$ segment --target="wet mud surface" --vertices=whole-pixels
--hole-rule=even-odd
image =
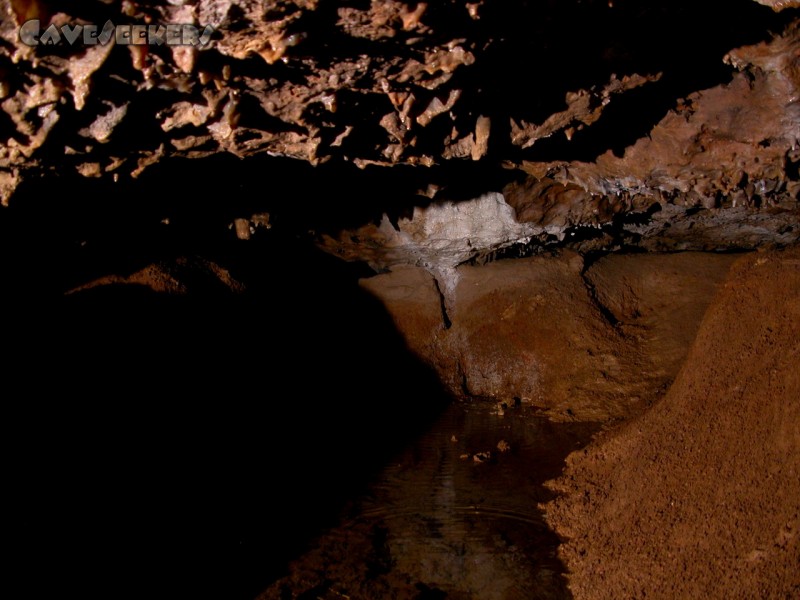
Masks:
[[[275,582],[260,596],[260,600],[292,598],[441,598],[521,599],[570,597],[561,574],[564,569],[557,556],[558,538],[549,530],[537,505],[553,496],[541,484],[561,472],[566,454],[587,444],[596,424],[555,424],[537,415],[528,406],[501,408],[492,403],[476,401],[449,405],[431,427],[389,461],[360,496],[347,502],[338,523],[313,541],[308,551],[291,563],[288,575]]]

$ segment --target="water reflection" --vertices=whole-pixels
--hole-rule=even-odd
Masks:
[[[560,472],[565,455],[585,444],[596,427],[590,424],[555,424],[537,416],[527,407],[500,409],[492,404],[477,402],[451,405],[431,429],[408,446],[387,465],[363,495],[347,503],[339,524],[316,539],[310,550],[291,564],[289,575],[276,582],[261,596],[262,600],[273,598],[440,598],[502,600],[569,597],[562,575],[563,567],[556,556],[558,539],[547,527],[536,505],[551,497],[541,484]]]

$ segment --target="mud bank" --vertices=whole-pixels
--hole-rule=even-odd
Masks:
[[[540,408],[556,421],[603,421],[630,416],[661,396],[679,370],[707,307],[736,255],[692,253],[657,255],[612,255],[588,264],[581,256],[568,252],[561,255],[497,261],[483,266],[463,266],[455,270],[458,283],[451,301],[444,301],[435,279],[421,268],[407,268],[363,280],[362,285],[382,301],[411,350],[437,372],[455,396],[481,396],[512,404],[516,400]]]
[[[569,570],[569,588],[577,599],[618,598],[791,598],[800,593],[800,537],[800,376],[797,369],[800,347],[800,252],[794,252],[753,254],[739,259],[706,315],[684,365],[664,398],[649,410],[568,459],[566,473],[552,486],[566,496],[547,506],[548,520],[567,541],[560,550]]]

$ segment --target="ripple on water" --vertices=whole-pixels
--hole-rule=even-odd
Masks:
[[[541,483],[559,474],[566,454],[586,443],[597,426],[584,424],[555,424],[535,415],[526,406],[499,413],[492,404],[475,403],[451,405],[429,431],[408,445],[378,476],[363,494],[347,504],[339,524],[316,539],[309,550],[290,565],[290,574],[272,585],[261,598],[431,598],[505,600],[569,597],[561,575],[563,568],[557,557],[558,539],[548,528],[537,505],[551,497]]]

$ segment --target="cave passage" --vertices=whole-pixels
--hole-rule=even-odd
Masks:
[[[7,480],[14,519],[7,541],[14,553],[12,580],[25,598],[79,590],[82,597],[151,596],[252,599],[267,589],[266,598],[347,585],[378,594],[393,588],[429,598],[462,589],[461,576],[476,589],[491,590],[500,569],[506,580],[499,589],[544,590],[546,597],[566,597],[555,551],[559,540],[547,529],[535,504],[549,497],[540,484],[560,473],[565,455],[587,439],[591,427],[554,425],[511,406],[502,418],[493,404],[453,405],[433,373],[410,354],[382,305],[357,285],[367,271],[316,250],[309,232],[319,224],[302,219],[302,210],[277,214],[276,226],[244,242],[228,226],[233,218],[266,208],[252,192],[223,203],[215,193],[222,178],[209,178],[205,195],[196,186],[183,197],[168,196],[164,182],[151,176],[132,186],[65,189],[63,179],[40,180],[21,190],[19,201],[1,215],[5,310],[15,325],[6,327],[2,362],[7,440],[12,451]],[[341,578],[309,583],[297,574],[316,562]],[[416,561],[422,567],[403,580],[403,561]],[[174,277],[184,288],[165,292],[155,288]],[[336,552],[322,559],[315,553],[332,546]],[[168,178],[180,171],[153,169]]]

